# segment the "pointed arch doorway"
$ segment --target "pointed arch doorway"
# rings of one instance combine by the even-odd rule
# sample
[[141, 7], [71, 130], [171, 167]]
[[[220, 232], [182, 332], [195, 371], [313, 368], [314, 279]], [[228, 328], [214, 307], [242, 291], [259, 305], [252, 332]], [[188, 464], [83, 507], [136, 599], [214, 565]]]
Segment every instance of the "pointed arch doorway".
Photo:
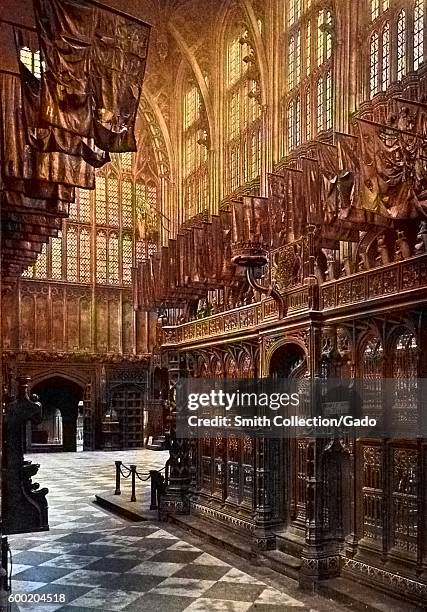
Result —
[[79, 409], [79, 404], [83, 399], [84, 387], [73, 380], [60, 376], [53, 376], [37, 383], [31, 388], [31, 393], [37, 395], [42, 405], [42, 422], [36, 426], [32, 426], [31, 434], [27, 435], [27, 452], [57, 451], [75, 452], [77, 448], [77, 420]]

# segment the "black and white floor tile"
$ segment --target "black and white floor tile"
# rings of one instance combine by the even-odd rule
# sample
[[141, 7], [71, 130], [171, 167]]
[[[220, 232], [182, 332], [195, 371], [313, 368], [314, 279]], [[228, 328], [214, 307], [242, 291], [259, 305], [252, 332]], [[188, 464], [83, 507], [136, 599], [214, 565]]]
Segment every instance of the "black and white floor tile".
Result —
[[233, 555], [222, 553], [201, 540], [172, 526], [149, 521], [134, 523], [113, 516], [93, 504], [94, 493], [113, 490], [114, 481], [114, 460], [120, 458], [128, 465], [133, 462], [145, 468], [158, 469], [163, 466], [166, 458], [164, 453], [143, 450], [123, 453], [73, 453], [34, 455], [29, 458], [41, 465], [38, 480], [50, 489], [49, 499], [50, 532], [11, 536], [10, 541], [13, 557], [13, 593], [56, 594], [65, 596], [65, 601], [14, 604], [14, 610], [46, 612], [122, 611], [187, 612], [276, 612], [289, 610], [338, 611], [343, 609], [325, 599], [302, 595], [295, 587], [290, 589], [266, 578], [266, 572]]

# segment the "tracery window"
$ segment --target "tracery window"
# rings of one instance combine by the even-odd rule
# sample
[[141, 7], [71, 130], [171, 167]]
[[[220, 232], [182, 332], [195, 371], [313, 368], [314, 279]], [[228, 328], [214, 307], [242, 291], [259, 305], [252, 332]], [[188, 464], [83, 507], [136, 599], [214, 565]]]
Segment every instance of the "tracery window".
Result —
[[[129, 153], [124, 163], [115, 159], [111, 167], [103, 168], [96, 178], [96, 187], [94, 191], [77, 189], [75, 200], [70, 206], [69, 217], [63, 224], [63, 231], [45, 245], [35, 265], [29, 267], [22, 275], [27, 278], [48, 279], [88, 284], [94, 282], [98, 284], [130, 285], [132, 281], [132, 270], [139, 257], [144, 259], [156, 251], [159, 237], [158, 188], [156, 178], [150, 171], [150, 175], [135, 182], [132, 164], [135, 157]], [[133, 248], [138, 241], [142, 246]]]
[[62, 232], [59, 232], [57, 237], [51, 239], [51, 279], [62, 279]]
[[333, 55], [332, 40], [333, 22], [332, 13], [327, 3], [307, 0], [297, 0], [285, 4], [285, 49], [287, 53], [287, 72], [282, 102], [283, 132], [286, 136], [281, 153], [285, 155], [304, 142], [309, 140], [319, 132], [331, 129], [333, 113], [332, 67]]
[[66, 274], [67, 280], [72, 281], [78, 281], [78, 229], [74, 226], [70, 226], [67, 228], [66, 243], [66, 259], [67, 263], [66, 270]]
[[123, 235], [122, 248], [123, 282], [125, 284], [130, 284], [132, 280], [132, 266], [133, 260], [132, 237], [130, 234], [127, 233]]
[[229, 35], [226, 45], [226, 55], [225, 78], [226, 85], [225, 98], [226, 120], [226, 193], [229, 194], [258, 177], [261, 171], [261, 108], [258, 101], [257, 85], [254, 79], [256, 71], [256, 60], [254, 53], [249, 44], [248, 32], [244, 30], [234, 29]]
[[108, 280], [110, 284], [118, 284], [119, 280], [119, 249], [118, 234], [115, 232], [111, 232], [109, 235], [108, 248]]
[[385, 91], [392, 83], [399, 81], [409, 72], [418, 69], [424, 61], [425, 47], [424, 40], [425, 18], [424, 0], [412, 0], [408, 3], [401, 0], [371, 0], [369, 16], [370, 23], [369, 46], [369, 73], [368, 88], [369, 96], [372, 97], [381, 91]]
[[39, 256], [35, 264], [34, 269], [34, 276], [37, 278], [47, 278], [47, 243], [43, 243], [42, 251]]
[[208, 205], [207, 174], [207, 147], [203, 137], [202, 103], [198, 87], [190, 83], [184, 94], [183, 115], [183, 182], [184, 204], [182, 214], [183, 221], [206, 209]]
[[85, 227], [80, 230], [79, 255], [79, 281], [85, 283], [90, 282], [91, 278], [91, 237], [89, 231]]
[[96, 235], [96, 282], [98, 283], [105, 284], [107, 281], [107, 243], [106, 232], [102, 230], [99, 230]]

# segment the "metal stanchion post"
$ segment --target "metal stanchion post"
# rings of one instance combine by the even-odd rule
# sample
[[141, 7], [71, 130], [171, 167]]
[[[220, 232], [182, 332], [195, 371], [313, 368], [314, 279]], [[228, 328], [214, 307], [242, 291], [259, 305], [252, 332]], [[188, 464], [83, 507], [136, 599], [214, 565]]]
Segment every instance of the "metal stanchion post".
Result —
[[136, 465], [130, 465], [131, 475], [131, 502], [135, 502], [136, 500], [135, 490], [136, 480]]
[[122, 462], [120, 461], [115, 461], [116, 471], [116, 486], [114, 494], [117, 495], [121, 495], [120, 482], [121, 468]]

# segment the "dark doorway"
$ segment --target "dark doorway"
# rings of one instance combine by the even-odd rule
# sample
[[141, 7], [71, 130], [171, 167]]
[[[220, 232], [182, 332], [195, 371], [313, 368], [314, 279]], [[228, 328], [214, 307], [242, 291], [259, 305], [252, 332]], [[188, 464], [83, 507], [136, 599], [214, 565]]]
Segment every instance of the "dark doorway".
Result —
[[[45, 450], [61, 450], [71, 452], [76, 451], [78, 404], [83, 398], [83, 388], [76, 383], [65, 378], [56, 376], [34, 385], [31, 392], [37, 395], [42, 405], [43, 420], [32, 432], [32, 449], [43, 450], [43, 444], [47, 445]], [[62, 448], [60, 443], [55, 444], [55, 440], [60, 441], [57, 430], [59, 419], [58, 410], [62, 419]]]

